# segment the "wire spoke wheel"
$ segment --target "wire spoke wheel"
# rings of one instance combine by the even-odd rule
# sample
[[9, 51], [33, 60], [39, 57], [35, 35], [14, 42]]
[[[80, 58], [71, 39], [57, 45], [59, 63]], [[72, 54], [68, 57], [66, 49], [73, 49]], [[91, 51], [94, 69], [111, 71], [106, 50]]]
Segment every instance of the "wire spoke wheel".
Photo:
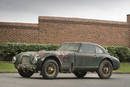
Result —
[[56, 61], [51, 59], [48, 60], [47, 59], [43, 65], [41, 73], [43, 77], [43, 78], [48, 79], [52, 79], [57, 77], [55, 76], [57, 76], [59, 71], [59, 67]]
[[112, 73], [113, 68], [111, 62], [107, 60], [103, 60], [105, 61], [102, 61], [97, 72], [100, 78], [102, 79], [106, 79], [111, 78], [109, 77], [113, 74]]
[[109, 74], [110, 72], [110, 66], [107, 62], [106, 65], [105, 63], [102, 69], [103, 74]]
[[53, 63], [49, 63], [47, 66], [46, 70], [46, 74], [49, 76], [51, 76], [55, 75], [56, 71], [56, 65]]

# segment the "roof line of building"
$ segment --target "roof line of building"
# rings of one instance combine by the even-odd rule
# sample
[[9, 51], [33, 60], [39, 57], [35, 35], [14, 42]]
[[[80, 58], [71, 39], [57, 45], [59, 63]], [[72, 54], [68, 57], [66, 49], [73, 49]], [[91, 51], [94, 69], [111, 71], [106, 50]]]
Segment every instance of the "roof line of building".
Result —
[[19, 27], [20, 29], [20, 27], [24, 28], [33, 29], [37, 29], [38, 28], [38, 24], [30, 23], [24, 23], [12, 22], [0, 22], [0, 27], [6, 27], [10, 28], [11, 27], [16, 27], [14, 28]]
[[43, 21], [54, 22], [66, 22], [71, 23], [69, 22], [76, 23], [84, 23], [89, 24], [87, 23], [96, 24], [106, 24], [119, 25], [130, 25], [126, 22], [124, 22], [112, 21], [102, 20], [90, 19], [76, 18], [60, 17], [56, 17], [48, 16], [39, 16], [39, 21]]

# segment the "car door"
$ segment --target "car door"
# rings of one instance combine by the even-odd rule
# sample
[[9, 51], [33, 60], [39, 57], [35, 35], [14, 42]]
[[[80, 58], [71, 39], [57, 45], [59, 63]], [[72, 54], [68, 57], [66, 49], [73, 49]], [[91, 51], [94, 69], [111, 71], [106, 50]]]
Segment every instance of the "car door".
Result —
[[76, 67], [78, 67], [83, 69], [87, 68], [85, 69], [93, 67], [95, 64], [97, 58], [96, 57], [96, 49], [94, 45], [88, 44], [81, 44], [79, 51], [79, 52], [76, 53], [76, 58], [75, 56], [76, 60]]

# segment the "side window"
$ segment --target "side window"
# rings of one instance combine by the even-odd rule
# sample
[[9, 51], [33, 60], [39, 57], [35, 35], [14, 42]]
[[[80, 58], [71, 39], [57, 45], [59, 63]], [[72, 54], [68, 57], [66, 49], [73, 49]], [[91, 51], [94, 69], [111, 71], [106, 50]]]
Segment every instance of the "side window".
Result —
[[94, 45], [86, 44], [82, 44], [80, 48], [80, 52], [83, 53], [95, 53], [96, 51], [96, 49]]
[[101, 48], [97, 47], [96, 48], [96, 53], [104, 53], [104, 52]]

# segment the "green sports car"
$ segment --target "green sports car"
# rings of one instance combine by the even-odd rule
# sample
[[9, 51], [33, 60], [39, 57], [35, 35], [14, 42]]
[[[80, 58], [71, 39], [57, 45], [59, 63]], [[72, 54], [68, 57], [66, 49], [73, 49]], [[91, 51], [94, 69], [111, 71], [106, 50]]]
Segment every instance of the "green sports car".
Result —
[[96, 71], [101, 79], [106, 79], [110, 78], [112, 74], [112, 70], [116, 70], [119, 69], [120, 65], [120, 60], [112, 56], [110, 56], [106, 49], [105, 49], [101, 46], [94, 43], [84, 42], [69, 42], [63, 44], [55, 51], [46, 51], [44, 50], [36, 52], [23, 52], [13, 57], [13, 60], [12, 60], [19, 74], [23, 77], [27, 78], [31, 77], [34, 73], [39, 72], [42, 77], [46, 79], [51, 79], [56, 78], [59, 72], [62, 73], [74, 73], [74, 75], [78, 78], [83, 78], [87, 73], [89, 71], [91, 72]]

